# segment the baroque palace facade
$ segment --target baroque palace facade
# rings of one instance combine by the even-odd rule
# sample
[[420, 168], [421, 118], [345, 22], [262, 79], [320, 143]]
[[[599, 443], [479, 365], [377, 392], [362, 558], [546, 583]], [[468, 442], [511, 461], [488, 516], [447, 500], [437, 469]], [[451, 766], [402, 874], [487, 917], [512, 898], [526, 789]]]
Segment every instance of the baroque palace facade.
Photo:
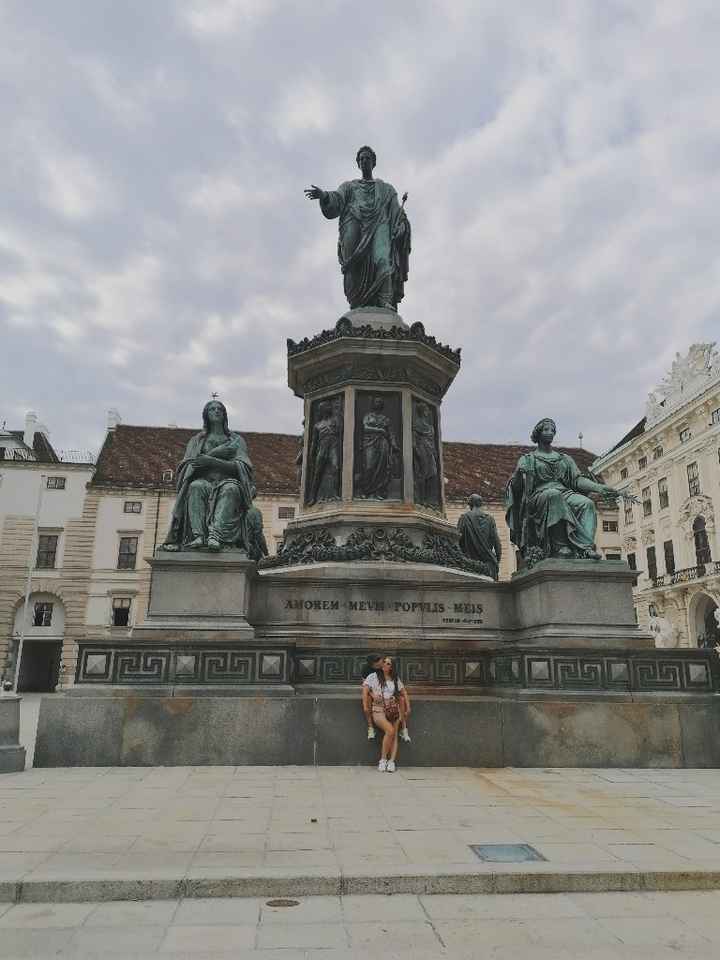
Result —
[[[78, 641], [122, 638], [144, 617], [149, 597], [150, 569], [146, 561], [166, 535], [175, 495], [174, 472], [195, 429], [123, 425], [115, 411], [110, 411], [106, 436], [96, 464], [65, 462], [48, 444], [24, 445], [25, 455], [15, 457], [8, 448], [0, 462], [0, 675], [11, 679], [15, 674], [28, 566], [32, 564], [31, 591], [19, 683], [20, 690], [49, 690], [73, 686]], [[519, 458], [531, 445], [444, 442], [443, 447], [447, 517], [453, 524], [466, 508], [468, 495], [480, 492], [495, 519], [503, 548], [500, 579], [508, 579], [517, 566], [504, 517], [504, 487]], [[298, 436], [243, 431], [255, 469], [258, 494], [255, 504], [262, 512], [269, 551], [275, 553], [286, 525], [299, 511], [297, 455], [300, 448]], [[600, 506], [597, 546], [606, 557], [620, 558], [618, 511]], [[596, 456], [582, 449], [565, 448], [585, 472]], [[35, 520], [39, 490], [42, 490], [36, 538]]]
[[592, 465], [606, 482], [635, 495], [639, 503], [625, 503], [618, 511], [623, 555], [641, 573], [634, 594], [639, 621], [655, 631], [662, 646], [715, 646], [720, 640], [720, 613], [720, 541], [717, 528], [720, 508], [720, 355], [713, 344], [694, 344], [685, 356], [677, 355], [671, 369], [658, 388], [649, 395], [644, 416], [617, 445]]

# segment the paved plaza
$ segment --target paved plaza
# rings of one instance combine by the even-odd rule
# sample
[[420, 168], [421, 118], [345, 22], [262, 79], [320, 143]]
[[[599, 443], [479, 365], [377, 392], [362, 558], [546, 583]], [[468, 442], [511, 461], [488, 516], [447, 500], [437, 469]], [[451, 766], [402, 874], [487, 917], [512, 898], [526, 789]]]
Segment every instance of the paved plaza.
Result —
[[[365, 767], [37, 768], [0, 777], [0, 901], [299, 894], [556, 892], [631, 889], [711, 889], [720, 884], [720, 770], [490, 769], [401, 767], [393, 775]], [[482, 862], [470, 846], [480, 844], [530, 844], [543, 859], [532, 862]]]
[[641, 958], [715, 958], [720, 948], [720, 892], [683, 893], [385, 896], [318, 897], [296, 899], [293, 906], [273, 906], [258, 898], [165, 900], [130, 902], [0, 905], [0, 958], [13, 957], [119, 957], [137, 959], [149, 957], [232, 958], [239, 960], [369, 960], [457, 958], [507, 960], [634, 960]]

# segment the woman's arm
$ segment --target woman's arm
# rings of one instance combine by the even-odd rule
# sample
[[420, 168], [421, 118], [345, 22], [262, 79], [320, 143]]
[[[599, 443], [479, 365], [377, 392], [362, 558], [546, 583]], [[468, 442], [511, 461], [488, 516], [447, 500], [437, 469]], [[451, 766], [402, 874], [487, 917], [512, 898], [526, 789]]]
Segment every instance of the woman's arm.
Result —
[[369, 726], [371, 722], [371, 698], [369, 689], [367, 685], [363, 684], [362, 687], [362, 708]]
[[406, 716], [411, 713], [411, 707], [409, 694], [406, 687], [404, 685], [401, 692], [401, 696], [404, 701], [404, 711]]

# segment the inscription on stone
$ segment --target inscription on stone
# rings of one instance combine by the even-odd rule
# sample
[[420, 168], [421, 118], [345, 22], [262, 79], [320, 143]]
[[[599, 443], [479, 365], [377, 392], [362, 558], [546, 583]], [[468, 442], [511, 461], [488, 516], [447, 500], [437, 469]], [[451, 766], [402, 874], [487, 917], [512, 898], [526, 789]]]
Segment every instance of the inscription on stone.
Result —
[[306, 598], [286, 597], [283, 609], [289, 610], [324, 611], [329, 612], [343, 610], [350, 612], [368, 612], [404, 614], [453, 614], [452, 618], [442, 618], [442, 623], [482, 623], [483, 604], [474, 602], [428, 601], [412, 600], [382, 600], [378, 599], [358, 600], [333, 600], [310, 597]]

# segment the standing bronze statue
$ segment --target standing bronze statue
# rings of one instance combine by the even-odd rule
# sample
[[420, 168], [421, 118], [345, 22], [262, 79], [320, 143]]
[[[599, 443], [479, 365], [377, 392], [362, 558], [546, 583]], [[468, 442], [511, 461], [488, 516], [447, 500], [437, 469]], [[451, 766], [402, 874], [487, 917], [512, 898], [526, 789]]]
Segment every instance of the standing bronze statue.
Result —
[[386, 499], [388, 495], [388, 488], [392, 478], [394, 462], [401, 454], [392, 427], [390, 419], [384, 412], [384, 399], [377, 395], [372, 401], [372, 410], [363, 416], [361, 438], [361, 466], [360, 485], [364, 498]]
[[332, 401], [328, 399], [319, 402], [317, 410], [317, 421], [312, 424], [308, 457], [308, 466], [309, 476], [307, 504], [311, 505], [321, 501], [340, 499], [340, 489], [341, 425]]
[[413, 456], [414, 498], [416, 503], [434, 506], [439, 505], [439, 475], [436, 433], [433, 415], [429, 405], [423, 401], [413, 400]]
[[362, 174], [361, 178], [342, 183], [335, 191], [326, 191], [314, 185], [304, 191], [308, 199], [319, 200], [321, 211], [327, 219], [339, 218], [338, 257], [344, 279], [344, 291], [351, 308], [374, 306], [395, 309], [404, 296], [404, 284], [407, 280], [411, 239], [411, 228], [403, 207], [399, 202], [395, 188], [382, 180], [372, 178], [377, 156], [371, 147], [363, 146], [358, 151], [356, 160]]
[[537, 423], [531, 435], [532, 442], [537, 444], [536, 450], [522, 455], [506, 489], [506, 516], [512, 543], [516, 545], [524, 562], [529, 565], [543, 558], [554, 557], [568, 559], [602, 559], [595, 546], [597, 513], [595, 505], [588, 495], [594, 493], [614, 502], [622, 495], [619, 491], [582, 475], [573, 459], [568, 455], [552, 448], [557, 426], [551, 418], [544, 418]]
[[170, 551], [206, 549], [212, 552], [231, 547], [248, 551], [247, 512], [252, 505], [253, 467], [244, 438], [238, 433], [229, 431], [226, 407], [220, 402], [212, 399], [203, 410], [203, 430], [190, 439], [185, 455], [176, 472], [177, 495], [168, 534], [162, 549]]
[[468, 510], [459, 517], [457, 525], [460, 537], [459, 544], [462, 552], [469, 558], [487, 565], [489, 575], [495, 580], [498, 579], [500, 562], [502, 555], [502, 548], [494, 518], [482, 509], [483, 503], [482, 497], [478, 494], [472, 494], [468, 501]]

